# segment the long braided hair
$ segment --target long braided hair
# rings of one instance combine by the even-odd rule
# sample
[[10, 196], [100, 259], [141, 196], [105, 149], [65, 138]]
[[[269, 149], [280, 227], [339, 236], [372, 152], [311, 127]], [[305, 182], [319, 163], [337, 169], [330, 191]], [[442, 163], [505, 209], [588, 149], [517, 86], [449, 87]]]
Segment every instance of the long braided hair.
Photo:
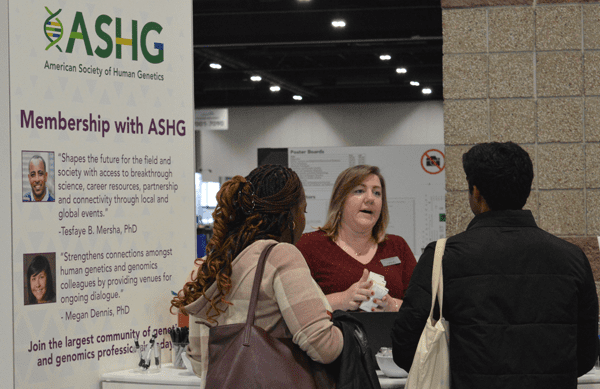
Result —
[[[270, 239], [281, 241], [283, 235], [289, 233], [293, 243], [293, 218], [292, 211], [300, 202], [304, 193], [300, 179], [294, 171], [281, 165], [262, 165], [251, 172], [247, 177], [237, 176], [223, 184], [217, 195], [217, 206], [213, 214], [214, 224], [212, 237], [207, 245], [207, 255], [205, 260], [196, 259], [195, 263], [200, 267], [194, 279], [186, 283], [183, 288], [171, 302], [171, 308], [178, 308], [181, 312], [186, 313], [184, 307], [201, 297], [205, 297], [209, 300], [211, 305], [207, 311], [207, 317], [210, 322], [224, 311], [217, 306], [220, 302], [232, 304], [225, 299], [231, 288], [232, 261], [247, 247], [257, 240]], [[219, 292], [210, 299], [205, 296], [208, 289], [215, 281]]]

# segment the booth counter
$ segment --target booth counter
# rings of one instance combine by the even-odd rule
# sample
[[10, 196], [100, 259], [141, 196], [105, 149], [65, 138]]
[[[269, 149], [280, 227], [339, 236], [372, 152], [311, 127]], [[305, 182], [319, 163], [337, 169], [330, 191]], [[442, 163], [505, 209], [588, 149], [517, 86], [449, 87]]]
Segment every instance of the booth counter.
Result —
[[[132, 369], [103, 374], [100, 380], [100, 389], [190, 389], [190, 387], [198, 387], [200, 383], [200, 379], [186, 370], [173, 368], [171, 364], [166, 364], [158, 373], [142, 373], [136, 372]], [[600, 370], [594, 369], [578, 379], [578, 389], [600, 389]], [[387, 378], [381, 371], [377, 371], [382, 389], [395, 389], [404, 388], [406, 382], [406, 378]]]
[[188, 389], [191, 387], [198, 387], [201, 381], [199, 377], [191, 373], [186, 369], [182, 369], [174, 368], [172, 364], [164, 364], [159, 372], [153, 373], [149, 372], [145, 373], [141, 373], [134, 369], [130, 369], [103, 374], [100, 379], [100, 389]]

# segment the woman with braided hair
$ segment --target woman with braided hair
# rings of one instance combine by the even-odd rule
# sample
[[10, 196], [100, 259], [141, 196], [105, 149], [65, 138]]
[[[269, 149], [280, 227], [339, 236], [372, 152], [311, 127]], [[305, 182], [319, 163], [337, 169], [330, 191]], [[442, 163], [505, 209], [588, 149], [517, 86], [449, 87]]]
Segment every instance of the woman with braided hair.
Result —
[[331, 308], [323, 293], [312, 278], [305, 260], [294, 244], [298, 241], [305, 227], [306, 200], [302, 185], [296, 173], [290, 169], [279, 165], [263, 165], [253, 170], [247, 177], [237, 176], [223, 185], [217, 195], [217, 206], [213, 214], [214, 224], [212, 237], [207, 246], [207, 256], [203, 259], [195, 259], [195, 268], [183, 288], [172, 301], [172, 307], [193, 317], [190, 321], [190, 343], [187, 349], [195, 374], [202, 378], [204, 388], [208, 364], [208, 336], [210, 326], [245, 323], [257, 261], [264, 248], [273, 243], [278, 243], [272, 250], [267, 258], [256, 310], [255, 324], [275, 337], [289, 337], [316, 362], [331, 363], [340, 355], [343, 347], [343, 339], [341, 331], [331, 323], [328, 312]]

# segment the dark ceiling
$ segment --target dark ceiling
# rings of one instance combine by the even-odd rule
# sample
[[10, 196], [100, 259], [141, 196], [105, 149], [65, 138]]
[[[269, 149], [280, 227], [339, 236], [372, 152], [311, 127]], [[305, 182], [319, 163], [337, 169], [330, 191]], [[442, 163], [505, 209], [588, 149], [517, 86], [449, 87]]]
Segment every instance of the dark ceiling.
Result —
[[[440, 0], [193, 0], [194, 30], [195, 108], [269, 105], [420, 101], [442, 99], [442, 21]], [[344, 19], [346, 28], [334, 28], [331, 23], [335, 19]], [[261, 75], [262, 81], [254, 82], [249, 79], [253, 75]], [[282, 89], [275, 93], [268, 89], [274, 84]], [[218, 70], [210, 67], [210, 63], [218, 63], [223, 67]], [[402, 66], [408, 71], [402, 75], [395, 71]], [[431, 95], [422, 94], [422, 88], [431, 88]], [[382, 54], [391, 55], [388, 61], [379, 60]], [[294, 95], [303, 96], [301, 101], [293, 100]], [[418, 81], [420, 86], [412, 86], [409, 81]]]

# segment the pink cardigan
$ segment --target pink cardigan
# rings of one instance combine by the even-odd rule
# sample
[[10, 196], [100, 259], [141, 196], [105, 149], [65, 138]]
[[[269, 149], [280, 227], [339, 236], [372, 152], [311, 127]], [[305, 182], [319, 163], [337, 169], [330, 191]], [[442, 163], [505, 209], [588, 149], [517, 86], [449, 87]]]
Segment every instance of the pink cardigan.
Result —
[[[267, 259], [259, 294], [255, 323], [276, 337], [291, 337], [313, 360], [323, 363], [333, 362], [341, 353], [343, 346], [343, 337], [341, 331], [333, 325], [327, 312], [332, 310], [323, 293], [311, 276], [310, 271], [302, 255], [294, 245], [281, 243], [273, 248]], [[247, 247], [232, 261], [232, 288], [226, 299], [231, 302], [232, 306], [220, 303], [220, 307], [227, 310], [216, 318], [218, 325], [225, 325], [245, 322], [253, 280], [258, 259], [264, 248], [270, 243], [276, 243], [272, 240], [260, 240]], [[205, 386], [205, 380], [208, 363], [208, 341], [209, 327], [217, 324], [206, 321], [206, 311], [209, 305], [205, 298], [201, 298], [185, 307], [190, 314], [190, 343], [187, 350], [195, 373], [202, 379], [201, 388]], [[216, 286], [212, 285], [206, 293], [210, 296], [216, 294]]]

